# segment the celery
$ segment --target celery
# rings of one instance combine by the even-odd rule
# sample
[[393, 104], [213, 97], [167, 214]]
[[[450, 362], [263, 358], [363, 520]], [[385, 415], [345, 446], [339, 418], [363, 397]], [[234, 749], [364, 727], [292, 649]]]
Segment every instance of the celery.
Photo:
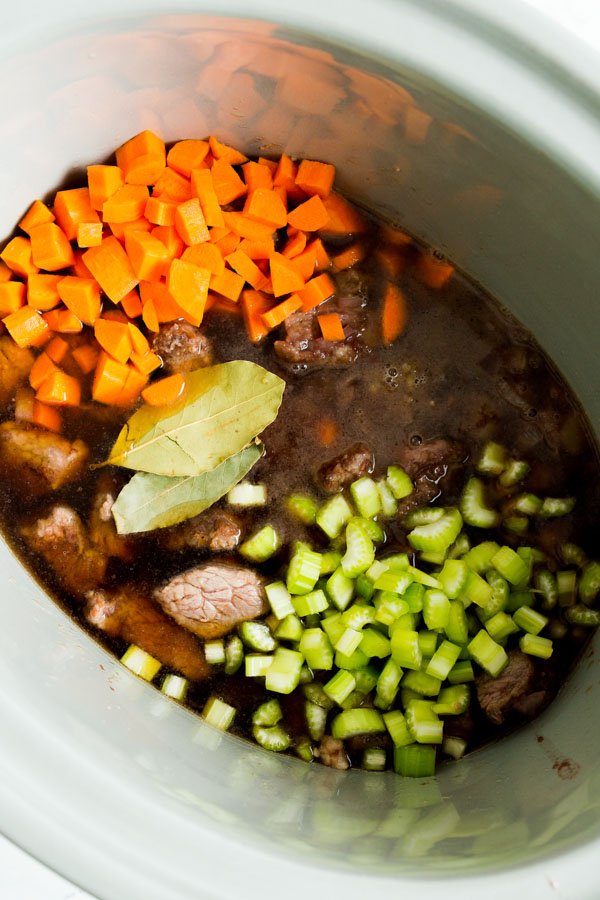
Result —
[[410, 543], [414, 549], [427, 552], [432, 551], [436, 552], [446, 550], [456, 539], [462, 527], [462, 518], [460, 512], [456, 509], [448, 509], [439, 519], [428, 524], [415, 527], [407, 536]]
[[285, 648], [279, 647], [275, 652], [270, 666], [266, 672], [265, 687], [269, 690], [277, 693], [290, 694], [298, 685], [303, 662], [303, 657], [301, 653]]
[[492, 528], [497, 526], [499, 522], [499, 515], [497, 511], [492, 509], [487, 505], [485, 495], [485, 484], [478, 478], [472, 476], [466, 484], [460, 499], [459, 508], [465, 523], [471, 526], [483, 528]]
[[400, 500], [410, 495], [413, 491], [414, 487], [412, 481], [404, 469], [398, 466], [389, 466], [387, 470], [387, 483], [395, 499]]
[[346, 552], [342, 559], [341, 567], [345, 575], [350, 578], [355, 578], [360, 574], [366, 571], [374, 561], [375, 554], [373, 544], [371, 540], [359, 524], [351, 522], [346, 528]]
[[309, 667], [314, 670], [328, 670], [332, 668], [333, 664], [333, 647], [326, 633], [319, 628], [310, 628], [303, 631], [299, 643], [299, 650], [304, 657]]
[[203, 709], [202, 715], [206, 722], [216, 728], [222, 731], [228, 730], [233, 721], [237, 710], [214, 696], [211, 696], [207, 701]]
[[473, 659], [489, 674], [493, 677], [497, 677], [506, 666], [508, 662], [508, 656], [502, 647], [492, 639], [486, 631], [482, 629], [475, 636], [468, 645], [469, 652]]
[[397, 774], [407, 777], [424, 777], [433, 776], [435, 772], [435, 751], [433, 747], [418, 745], [420, 744], [411, 744], [406, 746], [396, 746], [394, 752], [394, 768]]
[[351, 507], [343, 495], [339, 494], [326, 501], [316, 514], [316, 522], [329, 538], [336, 538], [342, 531], [347, 522], [349, 521], [353, 514]]
[[385, 722], [381, 714], [376, 710], [368, 708], [354, 709], [346, 710], [338, 714], [332, 721], [332, 736], [342, 740], [359, 735], [366, 734], [380, 733], [386, 730]]
[[318, 505], [314, 499], [304, 494], [294, 494], [289, 496], [286, 502], [286, 506], [291, 515], [292, 515], [304, 524], [309, 525], [315, 524], [318, 509]]
[[552, 655], [553, 649], [553, 645], [550, 639], [531, 634], [524, 634], [519, 643], [519, 647], [524, 653], [544, 659], [548, 659]]
[[379, 490], [374, 480], [367, 475], [353, 482], [350, 486], [350, 491], [355, 505], [360, 515], [366, 518], [372, 518], [378, 515], [382, 510]]
[[260, 563], [265, 561], [275, 554], [279, 548], [280, 544], [279, 538], [274, 528], [270, 525], [266, 525], [256, 532], [239, 547], [239, 553], [251, 562]]
[[265, 585], [265, 590], [269, 603], [274, 614], [279, 621], [294, 612], [289, 591], [283, 582], [279, 581]]
[[298, 595], [306, 594], [312, 591], [320, 575], [321, 561], [321, 555], [302, 545], [303, 546], [297, 547], [290, 560], [287, 575], [287, 588], [290, 593]]

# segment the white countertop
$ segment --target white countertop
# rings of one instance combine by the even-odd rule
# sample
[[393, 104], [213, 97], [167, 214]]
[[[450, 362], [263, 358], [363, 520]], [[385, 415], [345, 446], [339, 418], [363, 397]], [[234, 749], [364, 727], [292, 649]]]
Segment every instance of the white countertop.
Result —
[[[95, 900], [91, 895], [75, 886], [32, 858], [0, 835], [0, 897], [4, 900]], [[557, 21], [566, 29], [574, 33], [600, 51], [600, 6], [597, 0], [537, 0], [523, 0]], [[482, 0], [482, 2], [494, 3], [498, 0]]]

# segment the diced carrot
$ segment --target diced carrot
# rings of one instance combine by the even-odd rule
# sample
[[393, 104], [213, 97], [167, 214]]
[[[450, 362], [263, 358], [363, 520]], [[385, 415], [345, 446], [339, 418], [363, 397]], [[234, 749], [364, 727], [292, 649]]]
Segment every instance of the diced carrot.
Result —
[[302, 301], [304, 311], [307, 311], [317, 306], [335, 294], [335, 286], [328, 274], [322, 273], [309, 281], [299, 293]]
[[94, 278], [81, 278], [77, 276], [67, 276], [58, 282], [57, 289], [59, 296], [67, 308], [73, 312], [82, 323], [92, 326], [101, 313], [100, 287]]
[[223, 223], [223, 226], [215, 226], [210, 228], [209, 237], [209, 241], [216, 244], [223, 238], [232, 233], [229, 228], [227, 228]]
[[270, 329], [265, 324], [262, 318], [263, 314], [272, 308], [273, 304], [271, 300], [262, 293], [254, 290], [244, 290], [241, 296], [241, 305], [245, 324], [249, 340], [253, 343], [257, 343], [267, 335]]
[[51, 210], [40, 200], [35, 200], [29, 208], [27, 212], [19, 222], [19, 227], [28, 234], [30, 234], [31, 229], [37, 225], [52, 222], [56, 219]]
[[81, 399], [81, 385], [78, 379], [57, 368], [44, 380], [38, 389], [36, 395], [36, 399], [50, 406], [59, 407], [74, 407], [80, 405]]
[[304, 159], [300, 162], [295, 180], [296, 185], [309, 195], [317, 195], [322, 198], [328, 196], [331, 192], [335, 177], [335, 167], [330, 164], [317, 161]]
[[63, 338], [56, 334], [47, 344], [44, 351], [48, 356], [56, 365], [60, 365], [69, 353], [70, 349], [68, 342]]
[[162, 363], [161, 358], [156, 354], [151, 351], [142, 354], [135, 352], [131, 353], [130, 362], [138, 371], [147, 376], [157, 369], [161, 367]]
[[283, 154], [279, 160], [273, 178], [273, 184], [277, 187], [283, 187], [293, 197], [297, 199], [303, 194], [298, 187], [295, 181], [298, 169], [297, 165], [287, 155]]
[[114, 223], [118, 224], [130, 222], [144, 217], [144, 213], [149, 194], [148, 189], [145, 185], [135, 184], [125, 184], [120, 188], [109, 198], [105, 202], [102, 209], [102, 215], [103, 221], [110, 224]]
[[57, 283], [62, 279], [63, 275], [39, 274], [29, 275], [27, 283], [27, 301], [30, 306], [40, 311], [46, 311], [52, 309], [59, 304], [60, 300], [57, 288]]
[[296, 231], [288, 240], [282, 251], [282, 255], [290, 259], [296, 257], [305, 250], [307, 241], [307, 235], [302, 231]]
[[129, 334], [132, 346], [132, 352], [134, 351], [142, 355], [148, 352], [150, 348], [148, 340], [145, 336], [135, 324], [129, 322], [128, 325]]
[[243, 251], [250, 259], [257, 260], [268, 260], [274, 251], [274, 242], [272, 237], [262, 240], [252, 240], [245, 237], [239, 245], [239, 249]]
[[107, 404], [118, 404], [120, 398], [129, 373], [129, 366], [120, 363], [105, 352], [101, 351], [96, 365], [92, 389], [92, 397], [95, 401]]
[[228, 163], [222, 160], [217, 159], [213, 165], [211, 171], [214, 189], [218, 201], [221, 206], [227, 205], [246, 194], [248, 188], [241, 179], [233, 167]]
[[249, 192], [243, 210], [244, 214], [255, 221], [271, 226], [275, 229], [285, 226], [287, 222], [287, 217], [286, 208], [279, 195], [274, 190], [263, 188], [258, 188]]
[[166, 274], [170, 263], [170, 259], [167, 249], [160, 239], [150, 233], [139, 231], [132, 231], [127, 234], [125, 240], [125, 248], [137, 280], [157, 281]]
[[330, 219], [322, 230], [326, 233], [335, 235], [340, 234], [362, 233], [367, 229], [367, 224], [365, 219], [353, 205], [338, 193], [332, 192], [322, 200]]
[[301, 290], [304, 286], [304, 280], [299, 272], [288, 259], [279, 253], [273, 253], [270, 258], [270, 274], [272, 281], [274, 297], [279, 297], [283, 295]]
[[250, 219], [242, 213], [238, 212], [224, 212], [223, 215], [225, 221], [225, 225], [233, 232], [241, 237], [259, 241], [272, 239], [274, 230], [272, 226], [256, 222]]
[[106, 295], [115, 303], [121, 301], [138, 283], [130, 261], [125, 251], [119, 242], [113, 235], [104, 239], [100, 246], [88, 249], [83, 255], [84, 262]]
[[140, 282], [140, 290], [142, 301], [142, 306], [144, 309], [149, 300], [152, 302], [152, 307], [158, 323], [174, 321], [182, 316], [182, 309], [170, 294], [164, 282]]
[[407, 263], [407, 258], [402, 248], [384, 244], [375, 250], [375, 256], [378, 263], [385, 274], [390, 278], [395, 279], [404, 269]]
[[[17, 236], [8, 242], [8, 243], [0, 254], [0, 257], [11, 270], [16, 274], [24, 277], [38, 272], [38, 265], [33, 258], [33, 250], [32, 241], [28, 238]], [[36, 227], [37, 229], [51, 227], [51, 226], [41, 225]]]
[[258, 158], [258, 164], [267, 168], [268, 168], [272, 176], [276, 174], [278, 164], [276, 160], [269, 159], [262, 156]]
[[191, 174], [191, 181], [193, 193], [199, 198], [202, 209], [205, 219], [207, 225], [213, 227], [224, 227], [224, 221], [223, 214], [215, 191], [212, 173], [209, 169], [194, 169]]
[[128, 373], [117, 405], [122, 406], [129, 406], [135, 402], [139, 397], [142, 390], [147, 383], [148, 379], [147, 375], [141, 372], [135, 367], [128, 365]]
[[330, 418], [323, 418], [318, 420], [317, 425], [317, 434], [319, 441], [323, 446], [328, 447], [334, 443], [337, 437], [338, 428], [336, 422]]
[[292, 262], [305, 280], [309, 280], [315, 272], [328, 267], [330, 263], [328, 255], [320, 239], [316, 239], [309, 244], [304, 251], [293, 258]]
[[296, 207], [293, 211], [288, 214], [287, 219], [288, 223], [299, 230], [310, 232], [324, 229], [327, 225], [329, 221], [329, 214], [323, 202], [319, 196], [315, 195], [308, 200]]
[[[22, 306], [21, 308], [10, 314], [3, 319], [4, 324], [13, 339], [18, 346], [22, 348], [31, 346], [48, 328], [48, 324], [40, 314], [34, 309], [28, 306]], [[42, 225], [36, 227], [46, 227]]]
[[58, 225], [63, 231], [69, 241], [75, 240], [77, 236], [78, 224], [83, 223], [96, 223], [100, 221], [98, 214], [91, 206], [89, 190], [85, 187], [56, 192], [53, 210]]
[[302, 308], [302, 301], [298, 294], [293, 294], [282, 302], [262, 314], [262, 320], [268, 329], [273, 329], [283, 322], [291, 314]]
[[43, 313], [43, 319], [51, 330], [60, 333], [80, 333], [83, 329], [83, 324], [73, 312], [64, 308], [53, 309], [47, 312]]
[[334, 272], [339, 272], [347, 269], [357, 264], [365, 258], [365, 249], [363, 243], [354, 243], [342, 251], [332, 258], [332, 264]]
[[181, 256], [182, 260], [191, 262], [201, 267], [209, 270], [211, 274], [218, 275], [222, 274], [225, 268], [224, 260], [218, 247], [210, 242], [206, 241], [186, 248]]
[[144, 215], [150, 223], [161, 226], [173, 226], [175, 223], [175, 213], [177, 204], [173, 201], [160, 197], [152, 196], [148, 198], [145, 208]]
[[209, 301], [211, 301], [210, 308], [216, 312], [239, 316], [242, 312], [239, 304], [225, 299], [224, 297], [214, 294], [209, 293]]
[[171, 260], [181, 255], [185, 245], [179, 236], [174, 226], [157, 226], [150, 232], [164, 244], [167, 249], [169, 258]]
[[102, 222], [87, 223], [82, 222], [77, 225], [77, 243], [79, 247], [84, 248], [95, 246], [99, 246], [102, 240], [103, 229]]
[[180, 373], [176, 373], [154, 382], [142, 391], [142, 398], [147, 405], [155, 407], [168, 406], [175, 404], [182, 397], [185, 387], [185, 377]]
[[255, 263], [242, 251], [238, 249], [224, 259], [231, 268], [255, 289], [260, 289], [260, 286], [264, 280], [264, 275]]
[[240, 237], [232, 232], [231, 231], [213, 245], [219, 250], [219, 251], [223, 258], [228, 256], [236, 251], [241, 241]]
[[154, 300], [151, 299], [143, 304], [142, 319], [148, 330], [153, 332], [158, 333], [160, 329], [160, 324], [157, 315]]
[[272, 189], [273, 185], [273, 177], [270, 168], [253, 161], [249, 161], [242, 166], [242, 170], [244, 174], [244, 179], [249, 191], [251, 192], [259, 188]]
[[311, 253], [314, 253], [316, 262], [316, 270], [320, 271], [329, 267], [331, 263], [330, 259], [321, 239], [317, 238], [306, 248], [309, 249]]
[[0, 283], [0, 318], [15, 312], [25, 304], [26, 300], [26, 286], [23, 282], [13, 281]]
[[188, 246], [208, 241], [209, 233], [199, 199], [195, 197], [177, 205], [175, 215], [175, 227], [180, 237]]
[[218, 141], [215, 136], [210, 136], [209, 141], [210, 149], [215, 160], [222, 161], [231, 165], [238, 165], [247, 161], [247, 157], [235, 149], [225, 144]]
[[403, 292], [393, 283], [389, 282], [386, 286], [384, 294], [382, 318], [382, 338], [384, 343], [388, 344], [396, 340], [405, 328], [407, 317], [406, 301]]
[[278, 196], [285, 209], [287, 214], [289, 204], [288, 199], [288, 191], [284, 187], [276, 184], [273, 188], [273, 192]]
[[128, 325], [129, 321], [127, 316], [122, 309], [114, 308], [110, 308], [103, 312], [102, 318], [105, 320], [122, 324]]
[[138, 231], [151, 232], [153, 228], [152, 224], [144, 216], [129, 222], [119, 223], [109, 223], [109, 226], [112, 233], [123, 245], [128, 234], [134, 231]]
[[435, 289], [439, 289], [445, 285], [452, 275], [455, 268], [442, 257], [436, 256], [435, 253], [423, 251], [418, 255], [415, 266], [415, 273], [420, 282], [429, 287]]
[[126, 323], [117, 322], [100, 318], [96, 322], [94, 326], [94, 334], [97, 341], [102, 349], [119, 362], [123, 364], [127, 362], [133, 349], [128, 327]]
[[229, 269], [225, 268], [223, 272], [219, 275], [212, 275], [210, 281], [210, 289], [223, 296], [233, 302], [237, 302], [244, 287], [244, 278]]
[[0, 259], [0, 283], [3, 283], [12, 279], [12, 272], [3, 260]]
[[178, 173], [188, 178], [191, 176], [192, 170], [200, 166], [206, 157], [209, 151], [209, 145], [207, 141], [187, 139], [177, 142], [172, 146], [167, 155], [167, 164]]
[[25, 385], [21, 385], [16, 389], [15, 396], [15, 401], [14, 418], [18, 421], [32, 422], [33, 418], [33, 410], [35, 395], [33, 390]]
[[153, 196], [159, 196], [177, 203], [184, 202], [192, 197], [192, 186], [189, 179], [186, 178], [167, 166], [163, 171], [154, 186], [153, 192]]
[[37, 390], [41, 385], [57, 368], [56, 364], [52, 361], [46, 352], [42, 352], [36, 357], [29, 374], [29, 383], [34, 390]]
[[91, 206], [97, 211], [101, 211], [106, 201], [115, 194], [118, 189], [123, 186], [124, 182], [123, 174], [121, 170], [118, 166], [110, 165], [92, 165], [87, 167], [88, 187]]
[[380, 230], [383, 238], [385, 242], [393, 245], [403, 247], [412, 243], [413, 239], [408, 233], [396, 227], [388, 226], [382, 226]]
[[93, 371], [97, 362], [99, 353], [97, 349], [90, 344], [83, 344], [71, 350], [71, 354], [77, 365], [83, 374], [86, 375]]
[[58, 433], [62, 431], [63, 426], [61, 413], [57, 407], [48, 405], [34, 398], [33, 404], [31, 422], [37, 426]]
[[343, 326], [339, 313], [333, 313], [321, 314], [317, 317], [322, 336], [326, 341], [343, 341], [345, 337]]
[[211, 274], [209, 270], [195, 265], [189, 262], [175, 259], [171, 263], [167, 278], [167, 288], [169, 293], [181, 309], [183, 314], [187, 321], [196, 326], [201, 323], [203, 316]]
[[71, 268], [71, 273], [80, 277], [91, 277], [91, 273], [83, 260], [83, 249], [76, 249], [73, 254], [73, 262]]
[[155, 134], [149, 130], [145, 130], [127, 141], [116, 150], [116, 158], [117, 164], [122, 171], [126, 182], [135, 185], [154, 185], [166, 166], [166, 152], [164, 142]]
[[133, 289], [120, 301], [122, 309], [128, 318], [132, 319], [136, 318], [142, 314], [142, 304], [138, 293], [136, 289]]

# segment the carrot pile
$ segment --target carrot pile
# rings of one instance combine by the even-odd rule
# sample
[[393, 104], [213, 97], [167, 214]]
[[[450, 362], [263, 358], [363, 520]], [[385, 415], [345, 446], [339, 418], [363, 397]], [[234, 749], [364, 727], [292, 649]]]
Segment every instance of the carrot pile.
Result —
[[[147, 381], [163, 362], [152, 352], [148, 336], [166, 322], [183, 319], [197, 327], [210, 308], [242, 315], [250, 341], [257, 343], [295, 311], [315, 309], [336, 293], [329, 269], [336, 273], [361, 261], [366, 253], [359, 237], [331, 259], [321, 237], [361, 235], [368, 226], [361, 213], [333, 189], [335, 166], [310, 159], [297, 163], [285, 154], [277, 161], [260, 157], [256, 162], [215, 138], [177, 141], [168, 151], [159, 136], [145, 130], [117, 148], [115, 165], [89, 165], [87, 186], [56, 192], [52, 209], [36, 199], [18, 225], [22, 233], [10, 240], [0, 255], [0, 319], [17, 346], [38, 349], [27, 388], [19, 389], [16, 416], [55, 430], [61, 430], [60, 407], [76, 406], [88, 395], [97, 402], [127, 407], [141, 397], [152, 406], [176, 402], [184, 387], [176, 378]], [[404, 301], [399, 289], [390, 284], [383, 305], [382, 338], [393, 341], [405, 325]], [[344, 340], [343, 322], [337, 311], [317, 316], [324, 340]], [[421, 263], [422, 279], [440, 287], [453, 271], [448, 265]]]

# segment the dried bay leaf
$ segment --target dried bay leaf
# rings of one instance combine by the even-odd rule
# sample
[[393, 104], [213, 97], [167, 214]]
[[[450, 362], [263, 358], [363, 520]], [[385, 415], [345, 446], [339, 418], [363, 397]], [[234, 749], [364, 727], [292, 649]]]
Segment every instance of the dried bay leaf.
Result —
[[262, 455], [265, 449], [261, 443], [253, 443], [229, 458], [212, 470], [199, 475], [183, 477], [168, 477], [142, 472], [135, 474], [122, 490], [113, 506], [112, 511], [118, 532], [122, 535], [148, 531], [177, 524], [202, 512], [227, 493], [229, 489], [246, 475]]
[[162, 409], [143, 406], [134, 413], [122, 429], [106, 463], [157, 475], [174, 477], [195, 476], [213, 469], [243, 449], [276, 418], [286, 384], [282, 379], [251, 361], [238, 360], [196, 370], [187, 375], [185, 396], [176, 406]]

